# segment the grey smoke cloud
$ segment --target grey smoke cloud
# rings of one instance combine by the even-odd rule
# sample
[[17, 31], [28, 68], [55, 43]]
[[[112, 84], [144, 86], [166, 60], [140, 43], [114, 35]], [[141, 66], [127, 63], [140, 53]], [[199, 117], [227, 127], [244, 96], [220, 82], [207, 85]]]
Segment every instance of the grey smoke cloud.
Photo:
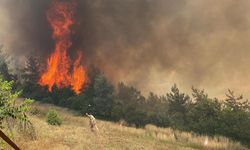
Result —
[[[219, 1], [211, 0], [124, 0], [120, 1], [116, 0], [75, 0], [78, 4], [76, 16], [76, 24], [73, 28], [75, 32], [72, 37], [74, 45], [70, 51], [80, 50], [84, 51], [86, 63], [93, 63], [100, 67], [109, 77], [113, 82], [124, 81], [141, 89], [145, 93], [151, 91], [161, 94], [166, 93], [173, 84], [177, 83], [183, 90], [188, 91], [192, 85], [198, 87], [207, 89], [208, 93], [214, 96], [222, 96], [228, 87], [249, 96], [250, 83], [249, 66], [250, 62], [249, 58], [250, 54], [250, 24], [249, 17], [250, 11], [249, 7], [250, 1], [246, 0], [221, 0]], [[7, 50], [17, 56], [36, 53], [45, 57], [48, 56], [53, 48], [53, 41], [50, 36], [51, 32], [50, 28], [47, 22], [45, 13], [49, 6], [51, 0], [0, 0], [0, 42], [4, 44]]]

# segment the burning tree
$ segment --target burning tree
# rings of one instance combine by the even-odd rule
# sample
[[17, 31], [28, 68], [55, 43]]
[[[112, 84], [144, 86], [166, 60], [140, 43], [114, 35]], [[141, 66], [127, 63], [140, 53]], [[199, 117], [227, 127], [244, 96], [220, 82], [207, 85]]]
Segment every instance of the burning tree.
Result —
[[70, 38], [72, 32], [70, 28], [74, 23], [73, 16], [75, 12], [75, 4], [70, 2], [66, 2], [55, 0], [52, 4], [50, 8], [47, 13], [47, 19], [52, 29], [52, 37], [55, 41], [54, 51], [51, 55], [47, 61], [47, 70], [42, 74], [40, 79], [39, 84], [43, 86], [48, 86], [48, 90], [51, 91], [54, 84], [59, 88], [71, 87], [74, 92], [78, 94], [80, 93], [83, 86], [86, 82], [86, 72], [85, 68], [81, 64], [82, 54], [78, 52], [77, 58], [72, 61], [67, 53], [68, 49], [73, 45]]

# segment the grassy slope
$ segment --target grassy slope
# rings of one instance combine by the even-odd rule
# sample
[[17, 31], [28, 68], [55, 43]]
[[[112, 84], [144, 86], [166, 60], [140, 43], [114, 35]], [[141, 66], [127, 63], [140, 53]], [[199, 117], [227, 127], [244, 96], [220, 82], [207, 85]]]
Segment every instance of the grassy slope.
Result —
[[[71, 149], [78, 150], [89, 150], [87, 149], [95, 150], [99, 149], [112, 150], [118, 150], [122, 149], [127, 150], [164, 150], [181, 150], [204, 149], [245, 149], [238, 143], [231, 143], [225, 138], [219, 137], [215, 139], [209, 138], [207, 147], [203, 144], [206, 137], [198, 137], [188, 133], [180, 132], [176, 131], [176, 134], [179, 140], [174, 139], [173, 132], [171, 129], [156, 128], [155, 126], [149, 125], [144, 129], [137, 129], [130, 127], [125, 127], [115, 123], [97, 120], [97, 125], [99, 129], [98, 134], [91, 132], [89, 127], [88, 120], [86, 117], [79, 116], [75, 113], [62, 108], [46, 104], [41, 104], [36, 102], [34, 106], [41, 112], [37, 115], [28, 115], [34, 125], [37, 132], [37, 140], [32, 140], [28, 138], [23, 138], [23, 135], [15, 133], [15, 141], [22, 149], [29, 150], [67, 150]], [[57, 110], [62, 117], [64, 121], [62, 126], [51, 126], [46, 123], [45, 119], [45, 115], [49, 108], [53, 108]]]

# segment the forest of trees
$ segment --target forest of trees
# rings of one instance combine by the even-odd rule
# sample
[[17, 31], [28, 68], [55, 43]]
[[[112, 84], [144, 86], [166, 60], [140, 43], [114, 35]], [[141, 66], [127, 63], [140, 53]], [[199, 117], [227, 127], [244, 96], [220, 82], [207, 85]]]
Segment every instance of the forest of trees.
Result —
[[173, 85], [170, 91], [163, 95], [159, 96], [151, 92], [147, 97], [143, 96], [139, 90], [132, 86], [127, 85], [122, 82], [115, 86], [107, 79], [104, 73], [94, 66], [90, 66], [88, 69], [88, 82], [79, 95], [76, 95], [70, 88], [58, 89], [55, 85], [51, 93], [47, 91], [46, 87], [42, 87], [37, 84], [39, 78], [40, 70], [39, 60], [35, 57], [31, 56], [27, 58], [25, 67], [21, 71], [21, 75], [19, 76], [9, 73], [8, 65], [3, 56], [0, 56], [0, 73], [6, 81], [14, 80], [16, 88], [23, 90], [23, 97], [29, 98], [46, 103], [50, 103], [75, 110], [83, 114], [88, 113], [92, 114], [98, 118], [113, 121], [125, 121], [129, 126], [143, 127], [147, 124], [154, 124], [161, 127], [170, 127], [181, 130], [194, 132], [198, 134], [205, 134], [213, 136], [220, 135], [225, 136], [249, 146], [250, 140], [250, 103], [241, 96], [237, 96], [233, 91], [229, 90], [226, 94], [224, 100], [209, 97], [205, 91], [193, 87], [191, 95], [181, 92], [177, 85]]

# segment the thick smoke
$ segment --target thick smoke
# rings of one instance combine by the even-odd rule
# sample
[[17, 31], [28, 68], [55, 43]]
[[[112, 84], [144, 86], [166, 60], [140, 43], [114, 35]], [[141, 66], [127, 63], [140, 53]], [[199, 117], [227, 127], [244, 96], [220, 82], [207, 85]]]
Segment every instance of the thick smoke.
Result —
[[[72, 37], [74, 46], [71, 49], [73, 55], [75, 50], [82, 50], [85, 55], [86, 64], [93, 63], [102, 69], [114, 83], [120, 81], [124, 81], [141, 89], [145, 93], [151, 91], [162, 94], [167, 92], [173, 83], [177, 83], [184, 90], [189, 89], [192, 85], [196, 87], [207, 89], [208, 92], [214, 96], [221, 96], [229, 88], [248, 95], [247, 91], [250, 89], [250, 76], [248, 71], [250, 62], [249, 58], [250, 54], [250, 18], [248, 17], [250, 12], [250, 1], [246, 0], [222, 0], [218, 1], [212, 0], [203, 1], [199, 0], [105, 0], [74, 0], [78, 5], [75, 18], [76, 24], [73, 28], [75, 32]], [[53, 48], [53, 41], [51, 37], [51, 30], [46, 19], [46, 12], [52, 0], [0, 0], [0, 43], [4, 44], [6, 49], [18, 57], [32, 53], [40, 55], [46, 58], [50, 53]]]

